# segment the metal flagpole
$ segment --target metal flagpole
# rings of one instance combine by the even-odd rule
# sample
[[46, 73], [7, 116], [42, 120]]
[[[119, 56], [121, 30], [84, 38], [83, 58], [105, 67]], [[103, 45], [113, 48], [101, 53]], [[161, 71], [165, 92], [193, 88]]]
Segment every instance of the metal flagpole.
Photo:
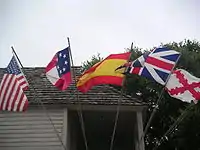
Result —
[[[22, 68], [23, 68], [22, 64], [20, 60], [15, 51], [13, 46], [11, 46], [11, 47], [13, 54], [14, 57], [17, 58], [18, 62]], [[26, 81], [29, 87], [29, 83], [23, 72], [21, 68], [19, 66], [19, 68], [21, 72], [25, 78]]]
[[22, 68], [23, 68], [23, 66], [20, 60], [15, 51], [13, 46], [11, 46], [12, 51], [17, 59]]
[[[122, 87], [120, 93], [120, 97], [118, 98], [118, 102], [116, 114], [115, 119], [113, 131], [111, 139], [110, 148], [110, 150], [114, 149], [113, 148], [114, 143], [114, 139], [116, 131], [117, 125], [118, 122], [120, 109], [122, 96], [124, 91], [124, 86], [126, 78], [124, 77], [123, 81], [122, 82]], [[133, 48], [133, 41], [131, 45], [131, 51]], [[129, 62], [131, 55], [130, 53], [130, 56], [128, 60], [126, 61]]]
[[155, 108], [154, 108], [152, 113], [151, 114], [146, 126], [144, 131], [142, 135], [140, 141], [139, 139], [139, 144], [142, 139], [143, 139], [147, 132], [149, 127], [156, 112], [158, 108], [158, 106], [163, 96], [164, 91], [168, 81], [172, 73], [172, 72], [177, 64], [177, 63], [179, 60], [181, 56], [181, 53], [178, 58], [175, 63], [175, 64], [171, 70], [169, 75], [168, 76], [164, 86], [162, 89], [156, 104]]
[[[52, 120], [47, 110], [41, 100], [38, 99], [38, 100], [42, 107], [46, 115], [49, 120], [49, 121], [53, 128], [55, 133], [56, 133], [57, 136], [62, 145], [62, 147], [65, 149], [63, 150], [67, 150], [67, 149], [62, 140], [62, 139], [57, 131], [55, 126], [54, 125]], [[22, 73], [23, 73], [22, 70], [24, 67], [23, 66], [18, 56], [17, 57], [17, 53], [15, 51], [13, 45], [11, 48], [14, 54], [22, 68], [22, 69], [20, 68]], [[29, 84], [29, 87], [32, 87], [34, 92], [34, 100], [36, 95], [37, 97], [38, 95], [36, 93], [35, 87], [34, 86]], [[26, 78], [27, 82], [28, 84], [28, 81]]]
[[[85, 131], [84, 121], [82, 112], [82, 108], [81, 104], [79, 100], [79, 93], [77, 89], [76, 88], [77, 95], [77, 99], [79, 107], [78, 111], [79, 119], [81, 126], [83, 136], [86, 150], [88, 150], [88, 144]], [[76, 73], [76, 71], [75, 71], [72, 57], [71, 48], [69, 37], [66, 39], [68, 40], [69, 50], [71, 60], [72, 64], [73, 69], [72, 67], [74, 77], [75, 85], [77, 84]]]

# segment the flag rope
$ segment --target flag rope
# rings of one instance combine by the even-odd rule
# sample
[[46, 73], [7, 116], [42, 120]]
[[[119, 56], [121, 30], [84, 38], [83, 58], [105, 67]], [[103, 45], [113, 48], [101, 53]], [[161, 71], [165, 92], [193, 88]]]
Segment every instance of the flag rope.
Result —
[[[48, 112], [48, 111], [41, 100], [38, 100], [42, 107], [42, 108], [44, 111], [47, 117], [48, 118], [50, 123], [53, 127], [54, 131], [56, 134], [58, 138], [61, 143], [63, 148], [65, 149], [63, 150], [67, 150], [66, 146], [65, 146], [61, 137], [56, 129], [56, 128]], [[35, 92], [35, 88], [32, 86], [34, 90], [34, 96], [36, 93]]]
[[193, 108], [194, 105], [195, 107], [195, 103], [190, 104], [184, 111], [184, 112], [181, 113], [181, 114], [177, 119], [170, 127], [160, 139], [156, 145], [152, 150], [156, 150], [162, 143], [163, 141], [164, 143], [164, 141], [167, 137], [167, 136], [171, 134], [174, 130], [181, 122], [188, 114], [188, 111]]
[[[41, 104], [42, 108], [46, 115], [49, 121], [53, 128], [55, 133], [56, 133], [58, 139], [61, 143], [61, 144], [64, 149], [64, 150], [68, 150], [67, 149], [62, 140], [59, 134], [56, 129], [56, 127], [55, 127], [51, 118], [46, 108], [43, 103], [39, 98], [38, 101], [37, 100], [35, 96], [38, 96], [36, 93], [35, 87], [34, 86], [29, 84], [29, 87], [32, 87], [34, 92], [34, 100], [37, 102]], [[22, 67], [21, 70], [21, 72], [23, 68], [24, 68], [21, 62], [14, 49], [14, 47], [11, 47], [14, 54], [19, 62], [19, 63], [21, 66]], [[28, 80], [27, 81], [28, 83]]]
[[[78, 111], [79, 120], [81, 125], [82, 135], [83, 133], [84, 142], [86, 150], [88, 150], [88, 141], [87, 141], [85, 129], [83, 116], [82, 107], [81, 103], [79, 99], [79, 93], [76, 87], [76, 93], [78, 104], [78, 108], [77, 113]], [[68, 40], [69, 50], [71, 60], [72, 64], [72, 66], [74, 66], [72, 56], [70, 42], [69, 37], [66, 39]], [[75, 69], [73, 67], [72, 71], [73, 70], [74, 79], [75, 85], [77, 84], [76, 73]]]

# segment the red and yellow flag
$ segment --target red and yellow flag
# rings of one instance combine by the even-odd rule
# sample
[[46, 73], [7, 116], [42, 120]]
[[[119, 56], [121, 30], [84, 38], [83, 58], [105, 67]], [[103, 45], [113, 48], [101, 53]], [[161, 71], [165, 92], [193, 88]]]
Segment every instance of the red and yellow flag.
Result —
[[77, 87], [81, 92], [85, 93], [94, 86], [96, 85], [105, 84], [111, 84], [115, 85], [122, 86], [122, 83], [124, 75], [122, 73], [124, 72], [124, 68], [115, 71], [116, 69], [117, 68], [127, 62], [131, 53], [129, 52], [125, 53], [117, 54], [112, 54], [100, 62], [96, 64], [84, 72], [79, 79], [77, 83]]

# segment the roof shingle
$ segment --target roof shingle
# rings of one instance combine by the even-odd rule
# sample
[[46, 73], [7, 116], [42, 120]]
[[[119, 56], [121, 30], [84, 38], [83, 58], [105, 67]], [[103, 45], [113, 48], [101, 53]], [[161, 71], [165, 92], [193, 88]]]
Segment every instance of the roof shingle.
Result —
[[[83, 104], [100, 105], [117, 105], [118, 101], [120, 97], [120, 92], [111, 86], [107, 85], [103, 85], [95, 86], [85, 94], [81, 93], [76, 90], [75, 82], [72, 83], [70, 87], [66, 90], [64, 91], [60, 91], [49, 82], [45, 75], [44, 71], [45, 67], [38, 67], [34, 68], [28, 67], [30, 68], [23, 68], [23, 71], [27, 78], [31, 87], [25, 92], [27, 96], [30, 103], [31, 104], [37, 104], [37, 99], [39, 98], [45, 104], [78, 104], [76, 103], [80, 102]], [[139, 105], [137, 106], [143, 105], [143, 103], [138, 101], [138, 99], [125, 95], [122, 96], [121, 104], [124, 105]], [[80, 75], [80, 67], [72, 67], [74, 68], [77, 75]], [[0, 82], [2, 78], [3, 77], [4, 69], [0, 67]], [[78, 94], [79, 100], [79, 102], [77, 98], [77, 94]]]

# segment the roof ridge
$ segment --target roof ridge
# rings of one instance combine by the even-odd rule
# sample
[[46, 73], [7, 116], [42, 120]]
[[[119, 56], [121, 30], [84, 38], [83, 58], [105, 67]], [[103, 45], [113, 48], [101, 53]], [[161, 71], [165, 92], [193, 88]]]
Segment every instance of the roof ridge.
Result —
[[[33, 88], [36, 90], [37, 96], [39, 98], [46, 104], [77, 104], [78, 102], [76, 98], [72, 98], [72, 93], [76, 87], [75, 82], [72, 84], [70, 86], [66, 91], [62, 91], [62, 92], [56, 89], [48, 80], [45, 75], [44, 71], [44, 67], [25, 67], [24, 70], [25, 73], [27, 78], [33, 86], [28, 89], [30, 90], [26, 91], [25, 92], [31, 104], [35, 104], [34, 99], [34, 95]], [[117, 89], [110, 85], [108, 85], [102, 84], [104, 85], [99, 85], [95, 86], [86, 93], [85, 94], [81, 93], [80, 92], [79, 96], [81, 103], [85, 104], [94, 105], [116, 105], [118, 104], [118, 100], [120, 93]], [[145, 103], [130, 95], [124, 94], [123, 95], [121, 104], [124, 105], [134, 105], [141, 106], [145, 104]], [[3, 76], [3, 69], [0, 69], [0, 81]], [[75, 70], [77, 73], [79, 70], [78, 66]]]

